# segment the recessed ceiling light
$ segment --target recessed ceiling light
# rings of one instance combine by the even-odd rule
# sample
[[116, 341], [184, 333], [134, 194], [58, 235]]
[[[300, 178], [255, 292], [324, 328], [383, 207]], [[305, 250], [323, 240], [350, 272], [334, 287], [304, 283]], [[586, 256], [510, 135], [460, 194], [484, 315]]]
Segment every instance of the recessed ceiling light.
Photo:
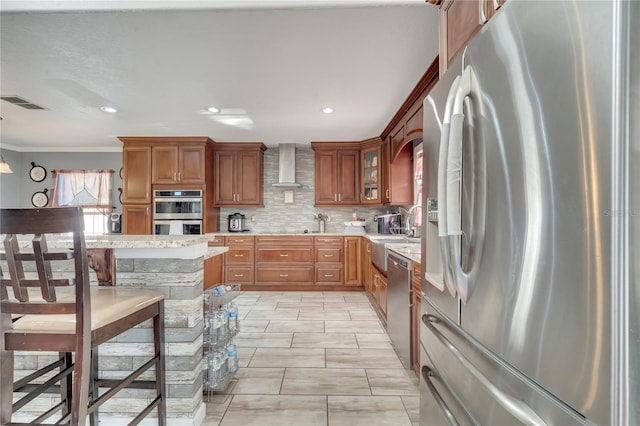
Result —
[[334, 112], [334, 109], [330, 107], [324, 107], [323, 109], [322, 107], [322, 112], [326, 114], [330, 114]]
[[208, 107], [207, 110], [208, 111], [212, 113], [216, 113], [220, 112], [220, 109], [216, 107]]
[[100, 108], [102, 112], [103, 111], [104, 112], [113, 114], [118, 112], [116, 108], [108, 106], [104, 106]]

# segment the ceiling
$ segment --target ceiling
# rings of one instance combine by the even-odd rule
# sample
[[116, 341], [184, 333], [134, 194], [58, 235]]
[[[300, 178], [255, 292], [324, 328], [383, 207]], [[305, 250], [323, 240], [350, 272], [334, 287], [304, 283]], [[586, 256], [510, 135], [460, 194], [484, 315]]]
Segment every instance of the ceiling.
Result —
[[[363, 140], [381, 133], [436, 56], [438, 43], [437, 9], [421, 0], [292, 1], [288, 0], [142, 1], [2, 1], [0, 17], [0, 96], [18, 96], [45, 109], [31, 110], [0, 100], [0, 148], [19, 151], [120, 151], [118, 136], [208, 136], [219, 142], [263, 141], [268, 147], [287, 142]], [[101, 106], [113, 106], [119, 111], [111, 115], [100, 110]], [[207, 112], [208, 105], [222, 108], [220, 113]], [[326, 105], [335, 109], [331, 115], [320, 112]]]

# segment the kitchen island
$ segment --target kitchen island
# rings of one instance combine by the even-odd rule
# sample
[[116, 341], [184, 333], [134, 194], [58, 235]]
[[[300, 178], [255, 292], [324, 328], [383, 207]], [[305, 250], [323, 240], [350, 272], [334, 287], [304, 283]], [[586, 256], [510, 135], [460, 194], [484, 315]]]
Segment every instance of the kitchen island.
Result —
[[[203, 365], [202, 348], [203, 318], [203, 263], [206, 258], [219, 255], [227, 251], [227, 247], [208, 247], [206, 236], [110, 235], [106, 236], [86, 237], [87, 248], [113, 248], [116, 259], [116, 286], [140, 287], [165, 293], [165, 336], [167, 415], [167, 423], [171, 425], [200, 425], [205, 417], [205, 408], [202, 398], [202, 371]], [[152, 350], [152, 328], [149, 322], [126, 332], [109, 342], [100, 346], [99, 376], [106, 378], [121, 378], [138, 367]], [[135, 413], [153, 397], [154, 390], [122, 390], [100, 408], [100, 420], [102, 424], [114, 425], [127, 424]], [[50, 359], [53, 355], [42, 352], [30, 352], [17, 354], [15, 364], [15, 378], [23, 377]], [[33, 407], [33, 411], [41, 411], [56, 404], [56, 395], [39, 398], [14, 416], [14, 421], [30, 421], [28, 407]], [[49, 248], [66, 247], [65, 241], [49, 241]], [[155, 412], [142, 424], [156, 424]], [[91, 283], [97, 285], [96, 274], [90, 269]]]

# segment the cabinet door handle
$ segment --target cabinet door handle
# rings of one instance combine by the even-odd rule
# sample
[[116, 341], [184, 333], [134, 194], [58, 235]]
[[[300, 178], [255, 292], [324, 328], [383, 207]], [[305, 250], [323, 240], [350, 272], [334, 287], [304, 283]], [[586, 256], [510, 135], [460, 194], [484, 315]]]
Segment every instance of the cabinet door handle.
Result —
[[281, 274], [278, 276], [283, 277], [287, 277], [290, 275], [286, 274]]
[[387, 195], [385, 195], [388, 200], [390, 197], [390, 190], [388, 189], [386, 189], [385, 194]]
[[338, 193], [338, 202], [341, 202], [341, 193]]
[[337, 193], [334, 193], [334, 201], [338, 202], [337, 201]]
[[286, 254], [280, 254], [280, 257], [287, 257], [290, 255]]

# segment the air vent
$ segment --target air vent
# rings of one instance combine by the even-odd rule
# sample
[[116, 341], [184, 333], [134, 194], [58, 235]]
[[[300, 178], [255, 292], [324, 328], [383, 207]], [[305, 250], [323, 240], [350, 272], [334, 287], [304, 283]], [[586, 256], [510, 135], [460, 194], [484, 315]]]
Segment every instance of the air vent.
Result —
[[45, 108], [31, 102], [23, 98], [16, 96], [0, 96], [0, 99], [24, 108], [31, 110], [44, 110]]

